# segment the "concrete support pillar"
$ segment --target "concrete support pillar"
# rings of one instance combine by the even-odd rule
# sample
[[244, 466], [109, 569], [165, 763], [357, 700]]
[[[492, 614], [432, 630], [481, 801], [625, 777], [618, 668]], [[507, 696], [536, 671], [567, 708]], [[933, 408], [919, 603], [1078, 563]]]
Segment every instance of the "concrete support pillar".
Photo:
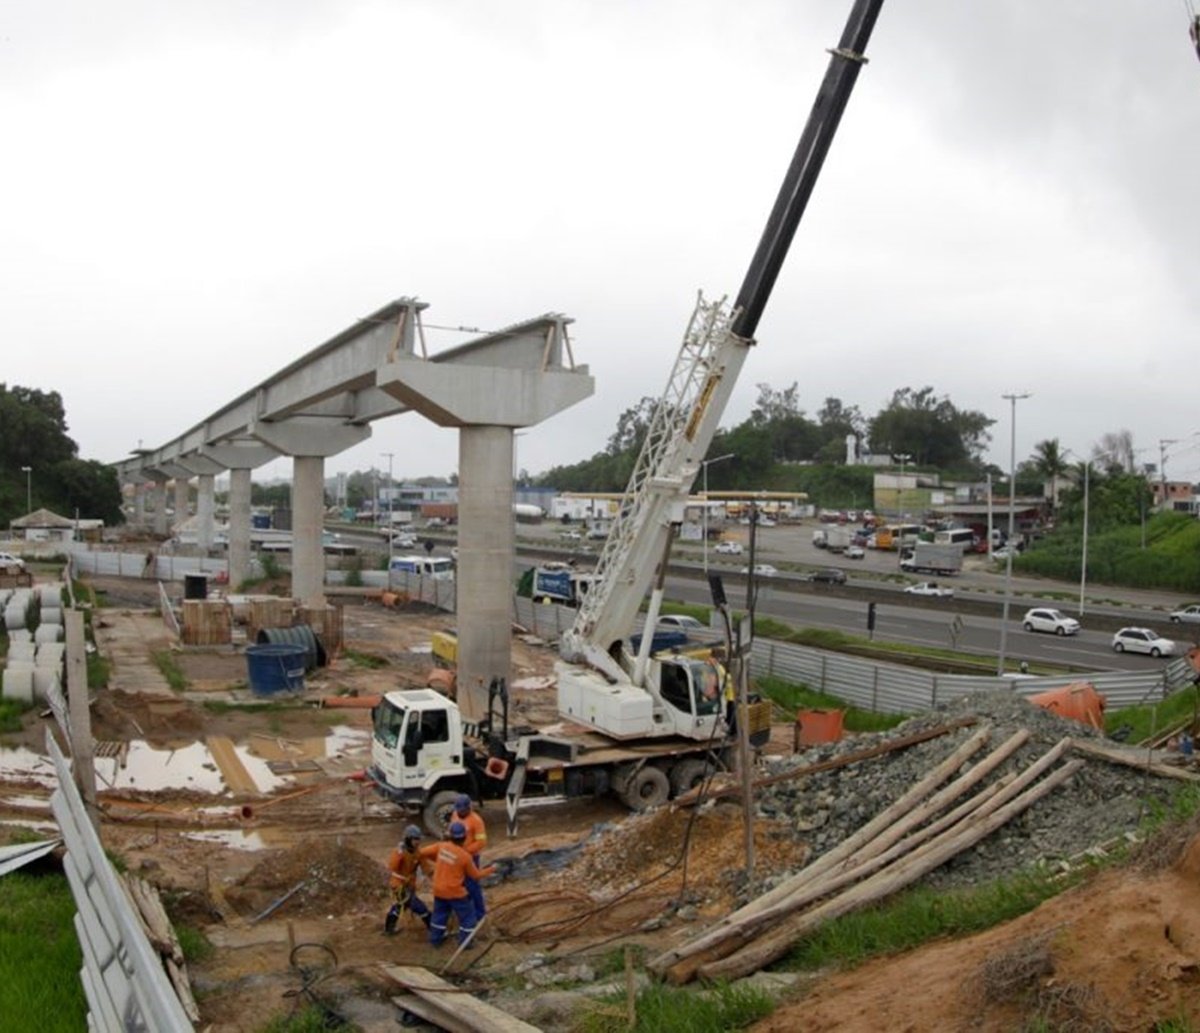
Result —
[[174, 478], [174, 525], [181, 525], [189, 518], [189, 479], [178, 475]]
[[465, 720], [477, 721], [485, 717], [488, 685], [494, 676], [510, 680], [513, 569], [515, 546], [512, 476], [514, 435], [512, 428], [500, 426], [464, 426], [459, 433], [459, 490], [458, 513], [460, 546], [469, 543], [471, 562], [458, 565], [456, 598], [459, 629], [471, 628], [476, 633], [459, 637], [457, 683], [457, 700]]
[[292, 505], [293, 516], [292, 541], [292, 594], [307, 607], [324, 606], [324, 557], [322, 539], [324, 511], [324, 458], [319, 456], [294, 456], [293, 462]]
[[153, 499], [154, 505], [153, 528], [156, 535], [163, 537], [169, 535], [169, 526], [167, 516], [167, 502], [166, 479], [160, 477], [153, 480]]
[[197, 511], [197, 543], [204, 552], [213, 548], [215, 538], [214, 517], [215, 506], [214, 497], [215, 475], [208, 473], [198, 474]]
[[251, 470], [247, 468], [232, 468], [230, 472], [229, 515], [229, 544], [228, 549], [229, 583], [232, 588], [242, 584], [250, 577], [251, 543]]
[[145, 503], [146, 497], [145, 482], [140, 479], [135, 483], [134, 490], [134, 522], [137, 527], [142, 528], [146, 527], [146, 510]]

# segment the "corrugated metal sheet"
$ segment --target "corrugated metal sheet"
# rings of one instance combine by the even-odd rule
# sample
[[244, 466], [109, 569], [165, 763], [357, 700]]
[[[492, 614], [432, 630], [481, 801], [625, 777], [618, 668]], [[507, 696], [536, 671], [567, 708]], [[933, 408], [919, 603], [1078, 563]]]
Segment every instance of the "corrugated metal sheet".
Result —
[[58, 839], [28, 843], [23, 843], [10, 846], [0, 847], [0, 876], [6, 875], [48, 854], [59, 845], [62, 841]]
[[81, 977], [90, 1011], [89, 1028], [109, 1033], [184, 1033], [193, 1029], [166, 974], [110, 864], [86, 812], [67, 763], [48, 728], [45, 742], [57, 772], [58, 784], [50, 802], [67, 848], [64, 866], [78, 910], [74, 922], [83, 954]]

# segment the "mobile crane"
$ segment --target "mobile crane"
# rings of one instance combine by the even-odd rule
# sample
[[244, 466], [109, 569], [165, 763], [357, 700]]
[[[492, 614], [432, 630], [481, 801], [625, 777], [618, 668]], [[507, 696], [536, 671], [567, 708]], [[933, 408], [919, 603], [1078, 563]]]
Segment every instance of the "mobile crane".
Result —
[[[456, 792], [468, 792], [477, 799], [505, 798], [512, 835], [520, 802], [529, 797], [564, 798], [613, 792], [633, 809], [646, 809], [694, 786], [712, 767], [726, 766], [732, 749], [721, 706], [712, 689], [725, 683], [725, 672], [710, 650], [677, 642], [672, 650], [657, 648], [655, 634], [670, 539], [754, 339], [754, 334], [855, 83], [883, 0], [855, 0], [746, 276], [732, 305], [700, 295], [596, 569], [596, 576], [561, 644], [557, 669], [559, 714], [574, 726], [509, 735], [506, 693], [495, 682], [489, 691], [488, 719], [478, 728], [465, 728], [455, 703], [430, 689], [388, 692], [375, 709], [372, 761], [367, 774], [382, 793], [408, 809], [423, 809], [426, 824], [438, 832]], [[654, 575], [658, 576], [640, 637], [629, 637]], [[497, 729], [492, 711], [497, 698], [503, 706], [503, 726]]]

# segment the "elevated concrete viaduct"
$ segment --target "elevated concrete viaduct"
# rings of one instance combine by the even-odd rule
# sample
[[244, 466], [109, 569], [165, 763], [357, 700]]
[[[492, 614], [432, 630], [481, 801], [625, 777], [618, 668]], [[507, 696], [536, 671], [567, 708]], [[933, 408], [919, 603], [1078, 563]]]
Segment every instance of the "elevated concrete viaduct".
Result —
[[483, 717], [489, 679], [510, 676], [511, 573], [514, 556], [512, 482], [514, 429], [533, 425], [592, 395], [595, 386], [586, 366], [575, 366], [567, 333], [568, 317], [545, 314], [428, 357], [420, 318], [426, 303], [405, 297], [384, 306], [251, 389], [175, 439], [156, 449], [139, 449], [132, 458], [116, 464], [120, 480], [137, 485], [137, 517], [144, 521], [144, 488], [151, 481], [155, 498], [155, 529], [164, 534], [166, 482], [174, 480], [176, 515], [187, 514], [188, 481], [197, 477], [198, 543], [208, 549], [214, 541], [213, 484], [216, 474], [230, 470], [230, 580], [234, 585], [246, 579], [250, 555], [250, 470], [280, 455], [293, 459], [293, 594], [309, 607], [323, 604], [324, 556], [321, 543], [325, 459], [369, 438], [373, 421], [414, 410], [442, 426], [459, 428], [459, 581], [457, 587], [459, 650], [459, 702], [468, 721]]

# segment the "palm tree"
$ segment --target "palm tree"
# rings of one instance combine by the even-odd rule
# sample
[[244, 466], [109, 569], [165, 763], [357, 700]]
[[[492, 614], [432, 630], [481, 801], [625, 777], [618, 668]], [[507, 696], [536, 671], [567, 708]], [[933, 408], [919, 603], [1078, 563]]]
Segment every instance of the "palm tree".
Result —
[[1070, 468], [1058, 439], [1043, 440], [1035, 445], [1033, 464], [1040, 476], [1051, 483], [1051, 499], [1052, 511], [1056, 509], [1058, 504], [1057, 482]]

